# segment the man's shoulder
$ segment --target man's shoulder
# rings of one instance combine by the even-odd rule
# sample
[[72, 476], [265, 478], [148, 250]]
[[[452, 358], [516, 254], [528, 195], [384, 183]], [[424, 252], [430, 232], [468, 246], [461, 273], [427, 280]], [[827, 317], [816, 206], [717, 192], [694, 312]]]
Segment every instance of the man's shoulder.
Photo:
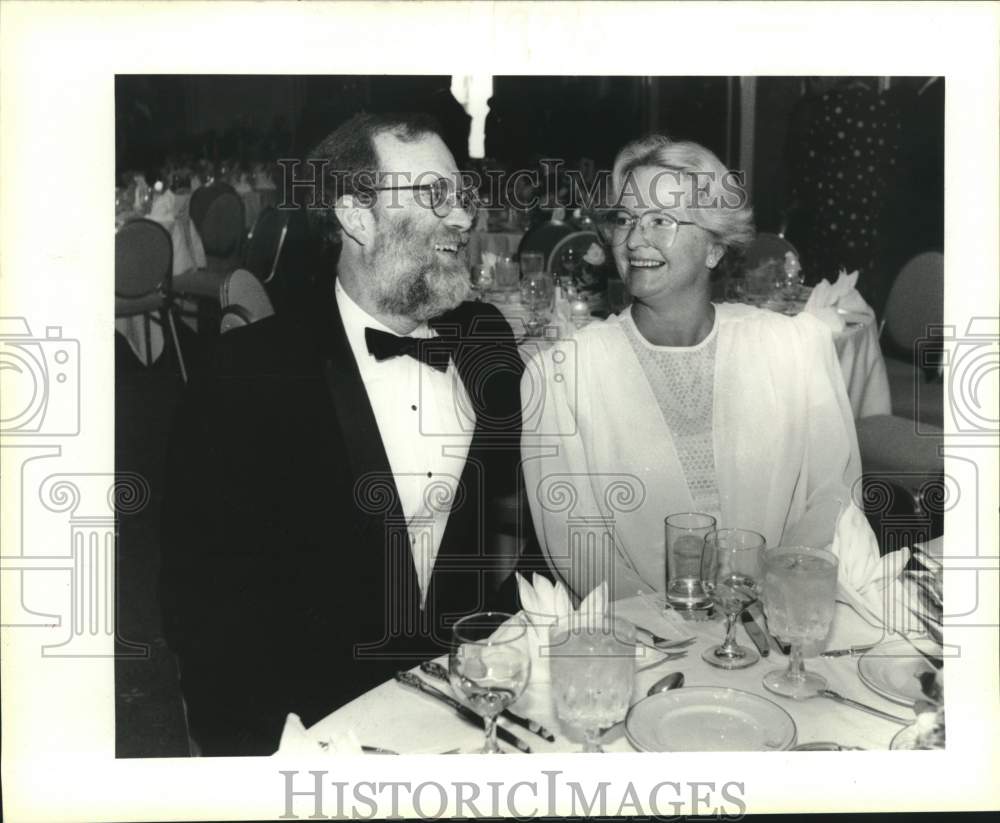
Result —
[[249, 325], [234, 329], [220, 336], [215, 346], [212, 359], [212, 370], [217, 376], [232, 377], [293, 372], [301, 369], [313, 361], [318, 346], [316, 331], [308, 322], [295, 322], [289, 318], [274, 315]]

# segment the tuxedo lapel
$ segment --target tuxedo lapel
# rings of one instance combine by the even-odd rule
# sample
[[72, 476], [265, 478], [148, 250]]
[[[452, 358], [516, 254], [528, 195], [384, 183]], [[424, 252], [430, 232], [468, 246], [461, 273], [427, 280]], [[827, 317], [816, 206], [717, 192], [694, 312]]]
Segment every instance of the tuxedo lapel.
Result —
[[[328, 313], [329, 324], [322, 366], [325, 380], [348, 459], [348, 472], [354, 483], [358, 530], [362, 534], [375, 523], [384, 528], [385, 519], [398, 523], [404, 519], [398, 492], [391, 477], [391, 469], [375, 416], [344, 328], [336, 302], [332, 299]], [[392, 486], [392, 500], [380, 510], [363, 504], [364, 500], [384, 500], [384, 494], [372, 495], [370, 490], [378, 488], [384, 491], [386, 482]]]

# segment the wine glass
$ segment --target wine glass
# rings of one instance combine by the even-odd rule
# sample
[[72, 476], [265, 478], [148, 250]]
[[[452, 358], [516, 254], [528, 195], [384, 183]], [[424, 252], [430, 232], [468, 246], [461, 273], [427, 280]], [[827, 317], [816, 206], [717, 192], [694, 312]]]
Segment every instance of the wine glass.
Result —
[[704, 651], [701, 657], [711, 665], [728, 670], [744, 668], [757, 662], [761, 658], [755, 650], [738, 645], [735, 638], [736, 618], [746, 608], [759, 598], [761, 556], [766, 543], [765, 538], [756, 532], [739, 529], [722, 529], [710, 533], [705, 539], [702, 561], [702, 586], [715, 604], [726, 616], [726, 634], [723, 642]]
[[470, 282], [472, 287], [476, 293], [477, 299], [482, 300], [489, 291], [494, 282], [493, 272], [488, 266], [480, 264], [471, 267], [470, 272]]
[[520, 266], [522, 279], [524, 278], [543, 273], [545, 266], [545, 258], [543, 254], [539, 252], [522, 252], [520, 255]]
[[762, 679], [764, 687], [777, 694], [798, 699], [804, 699], [815, 695], [828, 685], [824, 677], [804, 670], [803, 657], [817, 655], [829, 631], [834, 614], [838, 561], [836, 556], [827, 550], [805, 547], [776, 547], [764, 551], [762, 595], [769, 631], [791, 646], [788, 670], [773, 670]]
[[630, 705], [635, 673], [635, 627], [624, 619], [603, 615], [574, 614], [552, 626], [549, 654], [556, 711], [560, 721], [583, 730], [585, 738], [584, 752], [601, 752], [600, 740], [610, 727], [624, 719]]
[[501, 752], [496, 739], [497, 716], [520, 697], [527, 684], [530, 672], [530, 659], [528, 653], [525, 622], [521, 617], [501, 612], [483, 612], [470, 615], [457, 621], [452, 630], [453, 640], [449, 658], [449, 681], [454, 691], [465, 697], [474, 709], [485, 718], [486, 743], [479, 753], [497, 754]]
[[523, 277], [520, 283], [521, 303], [529, 310], [530, 315], [526, 324], [530, 334], [538, 334], [543, 327], [546, 319], [543, 315], [550, 309], [554, 293], [554, 285], [551, 277], [542, 271], [540, 271]]
[[562, 253], [560, 257], [560, 262], [562, 270], [570, 279], [570, 283], [576, 283], [583, 265], [583, 257], [579, 250], [572, 245], [568, 245]]

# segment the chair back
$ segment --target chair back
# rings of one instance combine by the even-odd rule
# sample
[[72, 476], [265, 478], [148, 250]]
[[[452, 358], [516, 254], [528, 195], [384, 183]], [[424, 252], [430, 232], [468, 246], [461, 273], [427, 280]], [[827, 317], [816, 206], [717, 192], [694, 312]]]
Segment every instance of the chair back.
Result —
[[763, 232], [758, 234], [744, 253], [745, 269], [751, 271], [771, 259], [783, 263], [785, 258], [785, 254], [790, 251], [799, 257], [798, 251], [790, 242], [780, 235]]
[[906, 351], [912, 351], [917, 341], [927, 338], [930, 326], [943, 324], [943, 256], [940, 252], [930, 251], [917, 255], [903, 266], [892, 285], [886, 303], [884, 315], [884, 330], [891, 344]]
[[244, 207], [242, 199], [231, 186], [222, 182], [216, 182], [209, 186], [200, 188], [192, 194], [189, 208], [191, 217], [202, 241], [206, 256], [218, 258], [227, 258], [237, 253], [243, 236], [244, 228]]
[[523, 237], [518, 248], [519, 255], [529, 252], [537, 252], [542, 254], [544, 258], [543, 269], [550, 272], [549, 264], [553, 250], [560, 240], [574, 233], [574, 229], [566, 224], [547, 222], [530, 229]]
[[578, 253], [579, 259], [582, 263], [583, 257], [594, 243], [603, 247], [602, 239], [594, 231], [577, 231], [561, 238], [553, 247], [548, 257], [546, 271], [555, 276], [574, 273], [567, 270], [562, 261], [562, 256], [567, 249], [571, 248]]
[[159, 291], [165, 293], [169, 290], [172, 271], [172, 259], [173, 249], [171, 236], [162, 225], [147, 219], [139, 219], [126, 223], [115, 235], [115, 295], [121, 298], [137, 298], [153, 294]]
[[221, 329], [223, 333], [237, 327], [251, 324], [274, 314], [274, 309], [261, 281], [253, 274], [245, 269], [237, 269], [226, 276], [220, 288], [220, 302], [222, 309]]
[[274, 278], [287, 234], [289, 213], [272, 207], [267, 207], [260, 214], [248, 237], [243, 261], [244, 267], [252, 273], [263, 283], [270, 283]]

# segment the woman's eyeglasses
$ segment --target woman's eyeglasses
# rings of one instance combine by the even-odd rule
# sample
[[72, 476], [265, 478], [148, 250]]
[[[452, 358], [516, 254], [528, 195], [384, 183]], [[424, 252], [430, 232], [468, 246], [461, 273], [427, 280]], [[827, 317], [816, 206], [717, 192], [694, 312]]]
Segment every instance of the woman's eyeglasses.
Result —
[[679, 226], [684, 225], [698, 225], [692, 221], [679, 220], [666, 211], [650, 211], [638, 216], [622, 210], [608, 210], [598, 214], [598, 224], [605, 239], [609, 243], [616, 246], [624, 243], [634, 227], [638, 225], [644, 237], [657, 248], [669, 248], [675, 241]]
[[427, 184], [373, 187], [366, 187], [370, 191], [413, 191], [415, 203], [422, 207], [431, 209], [437, 217], [444, 218], [455, 208], [461, 209], [474, 221], [480, 206], [480, 201], [476, 189], [471, 187], [458, 188], [453, 179], [441, 177]]

